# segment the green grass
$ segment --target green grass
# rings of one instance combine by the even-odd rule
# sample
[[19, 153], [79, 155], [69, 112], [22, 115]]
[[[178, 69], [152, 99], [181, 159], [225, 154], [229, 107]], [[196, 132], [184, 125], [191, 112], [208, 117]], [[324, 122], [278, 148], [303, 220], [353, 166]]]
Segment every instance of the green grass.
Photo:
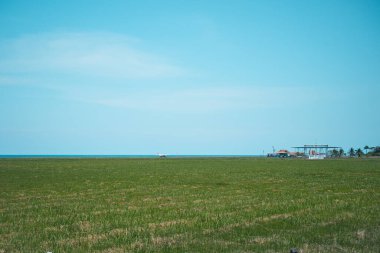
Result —
[[0, 159], [0, 252], [218, 252], [288, 252], [294, 246], [302, 252], [380, 252], [380, 159], [355, 159], [318, 161], [239, 158], [212, 158], [194, 159]]

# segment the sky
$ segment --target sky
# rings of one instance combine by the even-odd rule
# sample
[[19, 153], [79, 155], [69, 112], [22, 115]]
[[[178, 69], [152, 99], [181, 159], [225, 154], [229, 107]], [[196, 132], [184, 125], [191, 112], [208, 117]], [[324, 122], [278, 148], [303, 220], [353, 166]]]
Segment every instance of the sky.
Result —
[[0, 0], [0, 154], [68, 154], [89, 155], [100, 154], [129, 155], [165, 153], [175, 155], [259, 155], [279, 149], [308, 144], [326, 144], [348, 148], [380, 145], [380, 1], [318, 0], [303, 1], [293, 0], [247, 0], [226, 1], [143, 0], [101, 1]]

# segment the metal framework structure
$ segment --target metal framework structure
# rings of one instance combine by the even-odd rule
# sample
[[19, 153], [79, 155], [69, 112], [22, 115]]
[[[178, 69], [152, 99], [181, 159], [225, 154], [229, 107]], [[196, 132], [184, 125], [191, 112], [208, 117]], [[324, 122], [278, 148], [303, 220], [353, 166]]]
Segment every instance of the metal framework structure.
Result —
[[309, 158], [310, 159], [323, 159], [327, 157], [329, 149], [340, 149], [341, 147], [325, 145], [303, 145], [305, 146], [301, 146], [291, 147], [297, 150], [296, 151], [296, 152], [300, 153], [300, 150], [303, 150], [303, 155]]

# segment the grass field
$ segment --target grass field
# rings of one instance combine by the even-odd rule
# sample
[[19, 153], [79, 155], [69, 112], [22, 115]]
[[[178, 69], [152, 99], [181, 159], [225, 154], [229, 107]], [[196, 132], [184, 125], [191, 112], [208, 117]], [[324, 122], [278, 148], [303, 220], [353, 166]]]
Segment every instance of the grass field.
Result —
[[355, 159], [318, 161], [240, 158], [225, 158], [179, 159], [0, 159], [0, 252], [216, 252], [289, 252], [290, 248], [298, 248], [300, 252], [380, 252], [380, 159]]

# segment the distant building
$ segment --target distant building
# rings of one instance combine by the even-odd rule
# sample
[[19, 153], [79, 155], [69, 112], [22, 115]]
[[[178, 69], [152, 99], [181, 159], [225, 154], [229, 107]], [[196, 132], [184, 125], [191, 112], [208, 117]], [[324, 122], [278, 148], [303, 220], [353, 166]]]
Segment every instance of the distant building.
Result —
[[301, 146], [291, 147], [297, 150], [295, 152], [291, 152], [285, 149], [283, 149], [276, 151], [273, 148], [273, 153], [269, 153], [268, 152], [267, 157], [277, 157], [282, 158], [295, 157], [313, 159], [324, 159], [330, 155], [329, 150], [340, 149], [341, 149], [341, 147], [325, 145], [303, 145], [305, 146]]
[[277, 157], [284, 157], [282, 158], [289, 157], [289, 151], [284, 149], [278, 151], [275, 153], [279, 156]]
[[296, 152], [291, 152], [285, 149], [280, 149], [282, 150], [279, 150], [273, 153], [270, 153], [266, 156], [269, 157], [278, 157], [282, 158], [295, 157], [297, 156]]
[[340, 149], [341, 147], [332, 146], [326, 145], [303, 145], [305, 146], [300, 146], [292, 147], [297, 150], [296, 151], [297, 154], [303, 154], [303, 156], [308, 158], [309, 159], [324, 159], [329, 156], [328, 155], [329, 153], [328, 154], [329, 149]]

